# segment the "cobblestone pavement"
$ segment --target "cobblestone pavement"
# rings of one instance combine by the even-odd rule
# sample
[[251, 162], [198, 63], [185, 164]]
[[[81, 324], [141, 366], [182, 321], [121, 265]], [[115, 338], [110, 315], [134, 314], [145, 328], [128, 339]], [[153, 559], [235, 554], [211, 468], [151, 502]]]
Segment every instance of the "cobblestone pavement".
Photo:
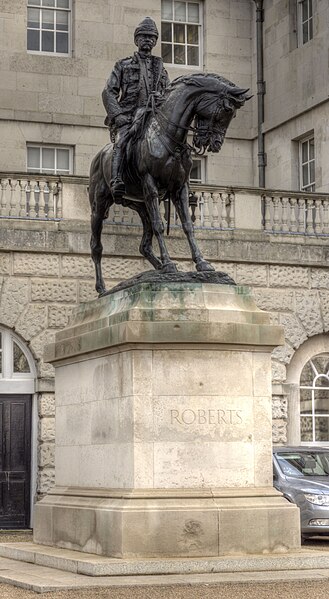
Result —
[[[254, 599], [327, 599], [329, 595], [329, 580], [313, 581], [272, 582], [268, 583], [261, 582], [208, 584], [153, 586], [144, 587], [134, 586], [116, 588], [82, 589], [51, 592], [43, 594], [44, 599], [250, 599], [250, 596]], [[0, 583], [0, 599], [38, 599], [39, 594], [9, 585]], [[329, 551], [329, 540], [309, 540], [304, 547], [310, 550], [318, 550]], [[28, 534], [16, 535], [0, 533], [0, 542], [7, 542], [30, 541]]]

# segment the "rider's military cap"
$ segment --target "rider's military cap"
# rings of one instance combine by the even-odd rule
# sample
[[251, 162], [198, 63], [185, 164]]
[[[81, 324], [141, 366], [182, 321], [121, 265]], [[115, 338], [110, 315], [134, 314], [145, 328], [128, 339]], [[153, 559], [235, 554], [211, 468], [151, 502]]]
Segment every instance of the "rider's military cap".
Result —
[[158, 38], [159, 34], [156, 24], [152, 18], [148, 17], [146, 17], [137, 27], [135, 30], [134, 34], [134, 38], [136, 41], [136, 37], [141, 34], [146, 34], [153, 35], [157, 38]]

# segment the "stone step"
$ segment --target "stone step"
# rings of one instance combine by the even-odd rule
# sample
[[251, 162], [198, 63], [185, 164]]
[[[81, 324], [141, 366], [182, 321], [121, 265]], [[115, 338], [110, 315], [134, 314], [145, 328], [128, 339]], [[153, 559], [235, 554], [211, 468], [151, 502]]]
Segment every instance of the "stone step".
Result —
[[59, 548], [21, 542], [19, 543], [6, 543], [0, 544], [0, 556], [5, 558], [92, 577], [109, 576], [170, 575], [227, 573], [260, 572], [319, 570], [329, 570], [329, 552], [304, 550], [294, 553], [271, 554], [261, 555], [242, 555], [205, 558], [167, 558], [125, 559], [111, 558]]

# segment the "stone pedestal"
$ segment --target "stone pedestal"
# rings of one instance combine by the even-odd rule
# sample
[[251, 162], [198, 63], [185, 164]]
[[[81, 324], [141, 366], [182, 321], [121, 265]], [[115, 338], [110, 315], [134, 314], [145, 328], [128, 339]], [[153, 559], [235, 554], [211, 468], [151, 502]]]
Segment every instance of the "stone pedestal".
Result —
[[177, 283], [142, 283], [78, 307], [70, 327], [57, 334], [56, 343], [48, 348], [47, 359], [56, 366], [56, 487], [35, 507], [35, 542], [116, 557], [216, 556], [228, 554], [276, 552], [300, 548], [299, 511], [272, 488], [271, 427], [271, 350], [283, 342], [282, 328], [270, 325], [268, 314], [258, 310], [246, 288], [225, 285]]

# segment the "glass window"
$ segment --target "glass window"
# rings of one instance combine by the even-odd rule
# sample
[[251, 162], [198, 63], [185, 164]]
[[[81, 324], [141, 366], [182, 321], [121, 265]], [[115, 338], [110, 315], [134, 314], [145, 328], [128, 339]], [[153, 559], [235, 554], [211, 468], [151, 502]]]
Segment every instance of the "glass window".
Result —
[[17, 373], [26, 373], [30, 372], [30, 368], [26, 357], [22, 350], [17, 344], [18, 343], [13, 342], [13, 358], [14, 372]]
[[313, 0], [297, 0], [298, 4], [299, 20], [299, 31], [300, 45], [303, 45], [310, 41], [313, 37]]
[[315, 138], [311, 137], [300, 141], [300, 186], [301, 190], [306, 191], [315, 191], [315, 160], [314, 139]]
[[24, 351], [24, 345], [21, 341], [17, 339], [16, 335], [10, 331], [5, 329], [0, 329], [0, 378], [7, 381], [15, 379], [17, 380], [22, 379], [29, 379], [34, 378], [32, 370], [33, 366], [31, 360], [28, 356], [28, 350]]
[[301, 375], [300, 386], [300, 411], [301, 443], [329, 443], [329, 353], [324, 353], [313, 357], [304, 367]]
[[73, 148], [69, 147], [41, 146], [29, 145], [27, 147], [27, 171], [32, 172], [54, 174], [72, 174], [73, 170], [72, 168], [73, 160]]
[[181, 65], [200, 66], [201, 62], [200, 56], [201, 52], [201, 6], [200, 2], [192, 2], [172, 0], [162, 0], [161, 47], [161, 52], [164, 62], [168, 64]]
[[204, 183], [205, 181], [205, 158], [194, 158], [193, 161], [192, 168], [190, 174], [190, 183]]
[[71, 0], [28, 0], [27, 17], [27, 47], [28, 51], [67, 55], [70, 51], [71, 4]]

